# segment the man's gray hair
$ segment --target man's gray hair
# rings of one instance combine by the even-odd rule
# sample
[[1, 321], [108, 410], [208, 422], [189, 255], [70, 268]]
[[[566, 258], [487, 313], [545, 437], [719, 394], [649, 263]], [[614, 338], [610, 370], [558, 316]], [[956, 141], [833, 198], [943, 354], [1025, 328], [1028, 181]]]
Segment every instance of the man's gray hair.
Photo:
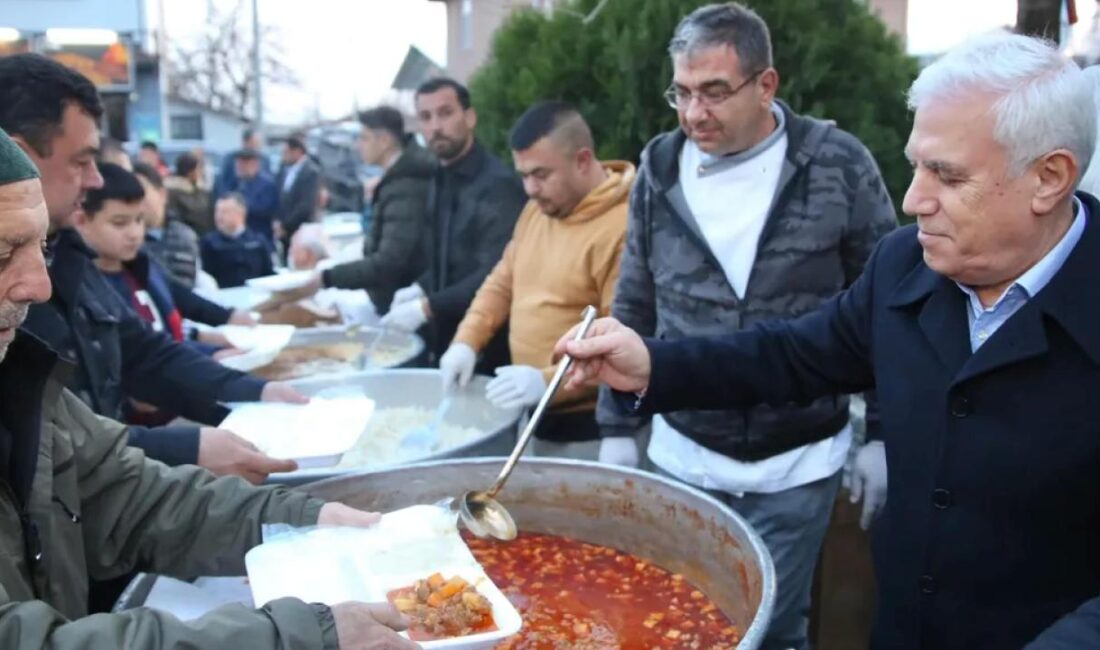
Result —
[[737, 52], [742, 74], [749, 76], [772, 66], [772, 48], [768, 26], [756, 12], [736, 2], [701, 6], [684, 18], [677, 27], [668, 47], [670, 55], [685, 54], [689, 56], [702, 49], [725, 46], [731, 47]]
[[292, 246], [299, 246], [311, 252], [320, 260], [328, 258], [327, 239], [322, 224], [316, 223], [307, 223], [300, 227], [292, 239]]
[[1035, 160], [1056, 149], [1067, 149], [1076, 156], [1082, 176], [1088, 168], [1097, 139], [1097, 118], [1092, 85], [1075, 63], [1061, 55], [1051, 42], [1002, 31], [974, 38], [952, 50], [922, 71], [909, 90], [908, 101], [911, 109], [918, 110], [928, 102], [986, 95], [993, 95], [994, 137], [1008, 152], [1011, 176], [1019, 175]]

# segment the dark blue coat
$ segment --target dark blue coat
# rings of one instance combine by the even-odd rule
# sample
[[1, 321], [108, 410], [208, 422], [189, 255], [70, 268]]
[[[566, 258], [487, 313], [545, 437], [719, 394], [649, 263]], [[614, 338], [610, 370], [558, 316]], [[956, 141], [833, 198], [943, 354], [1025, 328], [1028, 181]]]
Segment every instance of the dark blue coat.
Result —
[[[223, 366], [190, 347], [178, 344], [165, 333], [151, 331], [120, 297], [94, 265], [93, 254], [75, 230], [66, 229], [59, 232], [51, 243], [53, 258], [48, 271], [54, 289], [49, 302], [31, 305], [23, 328], [79, 366], [69, 377], [68, 386], [99, 415], [120, 420], [126, 396], [132, 397], [197, 421], [215, 425], [227, 412], [215, 402], [258, 400], [266, 382]], [[198, 427], [146, 429], [142, 427], [130, 427], [130, 444], [143, 448], [149, 456], [170, 464], [195, 463], [198, 449]]]
[[241, 286], [249, 279], [274, 274], [271, 250], [268, 243], [259, 235], [246, 229], [238, 238], [232, 238], [218, 231], [210, 232], [201, 239], [201, 250], [203, 270], [213, 276], [221, 288]]
[[[162, 311], [162, 316], [174, 309], [178, 309], [182, 318], [212, 326], [226, 325], [232, 315], [231, 310], [204, 298], [186, 286], [172, 278], [164, 267], [143, 250], [133, 261], [126, 263], [126, 268], [141, 282]], [[129, 298], [127, 289], [116, 284], [115, 288], [125, 300]]]
[[[873, 534], [880, 603], [872, 646], [885, 649], [994, 650], [1020, 648], [1058, 622], [1033, 648], [1100, 648], [1100, 601], [1087, 602], [1100, 595], [1100, 420], [1093, 409], [1100, 397], [1100, 205], [1092, 196], [1080, 195], [1092, 214], [1080, 242], [1052, 281], [1013, 316], [975, 354], [970, 351], [966, 298], [956, 284], [925, 267], [913, 226], [885, 238], [852, 288], [804, 318], [767, 324], [728, 337], [647, 342], [652, 355], [652, 382], [640, 410], [658, 412], [689, 408], [709, 409], [803, 402], [832, 393], [850, 393], [877, 387], [889, 472], [888, 502]], [[634, 400], [620, 395], [620, 405]]]
[[265, 172], [260, 172], [255, 178], [248, 180], [238, 180], [238, 191], [244, 196], [247, 208], [246, 217], [247, 228], [261, 236], [272, 246], [274, 241], [273, 224], [280, 202], [279, 188], [273, 178]]
[[[239, 179], [236, 173], [236, 160], [241, 150], [237, 150], [226, 156], [223, 161], [221, 169], [215, 180], [213, 195], [214, 200], [220, 199], [230, 192], [238, 191], [239, 187]], [[271, 177], [272, 174], [270, 159], [266, 155], [260, 155], [261, 171]]]

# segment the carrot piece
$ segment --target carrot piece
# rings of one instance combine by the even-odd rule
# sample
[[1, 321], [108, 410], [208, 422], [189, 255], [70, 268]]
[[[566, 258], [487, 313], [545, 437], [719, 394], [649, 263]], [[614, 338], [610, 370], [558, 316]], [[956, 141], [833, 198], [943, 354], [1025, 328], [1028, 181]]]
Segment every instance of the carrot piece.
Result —
[[460, 578], [451, 578], [453, 579], [440, 587], [435, 593], [443, 599], [448, 599], [464, 590], [467, 585], [465, 581]]

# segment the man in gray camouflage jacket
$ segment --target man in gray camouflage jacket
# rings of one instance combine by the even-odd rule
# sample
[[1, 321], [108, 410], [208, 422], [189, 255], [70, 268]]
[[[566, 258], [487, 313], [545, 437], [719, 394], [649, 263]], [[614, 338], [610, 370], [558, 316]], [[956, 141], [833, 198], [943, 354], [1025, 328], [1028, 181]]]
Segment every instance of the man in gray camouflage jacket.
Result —
[[[798, 115], [775, 99], [779, 78], [772, 61], [768, 27], [754, 12], [735, 3], [701, 7], [682, 21], [670, 45], [675, 77], [666, 99], [678, 113], [681, 129], [656, 137], [645, 149], [631, 199], [628, 236], [612, 315], [641, 334], [666, 338], [725, 334], [766, 320], [786, 318], [810, 312], [856, 279], [877, 241], [897, 225], [893, 206], [874, 160], [859, 140], [830, 123]], [[852, 440], [847, 396], [834, 396], [803, 405], [777, 404], [744, 411], [678, 412], [654, 418], [648, 456], [661, 472], [713, 493], [748, 520], [763, 537], [776, 563], [778, 598], [765, 648], [806, 648], [812, 575]], [[604, 462], [636, 461], [635, 440], [644, 422], [620, 412], [603, 389], [598, 414], [602, 436], [619, 444], [605, 444]], [[879, 487], [885, 489], [884, 457]]]

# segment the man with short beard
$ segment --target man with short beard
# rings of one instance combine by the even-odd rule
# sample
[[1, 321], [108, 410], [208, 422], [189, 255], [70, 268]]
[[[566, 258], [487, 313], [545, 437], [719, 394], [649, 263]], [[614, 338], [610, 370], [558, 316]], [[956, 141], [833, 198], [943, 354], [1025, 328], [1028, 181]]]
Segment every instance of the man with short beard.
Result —
[[[635, 175], [634, 165], [623, 161], [600, 161], [591, 129], [576, 108], [564, 102], [550, 101], [534, 105], [517, 120], [510, 134], [513, 161], [530, 199], [500, 260], [477, 293], [440, 365], [445, 390], [468, 383], [474, 370], [477, 353], [505, 323], [510, 323], [510, 349], [513, 365], [498, 367], [485, 392], [488, 401], [501, 409], [530, 408], [538, 403], [556, 369], [553, 348], [561, 332], [571, 327], [587, 304], [596, 306], [602, 314], [609, 314], [626, 233], [628, 199]], [[638, 454], [634, 438], [601, 438], [594, 415], [597, 394], [594, 388], [557, 391], [530, 447], [536, 455], [635, 464]]]
[[[417, 117], [422, 136], [441, 163], [430, 188], [428, 202], [427, 271], [416, 283], [396, 292], [391, 310], [382, 320], [383, 326], [410, 331], [431, 323], [431, 349], [435, 362], [447, 347], [479, 287], [500, 258], [527, 198], [517, 176], [476, 141], [474, 134], [477, 118], [467, 89], [453, 80], [441, 78], [425, 82], [416, 92]], [[487, 373], [508, 362], [507, 332], [503, 327], [482, 351], [479, 369]]]

